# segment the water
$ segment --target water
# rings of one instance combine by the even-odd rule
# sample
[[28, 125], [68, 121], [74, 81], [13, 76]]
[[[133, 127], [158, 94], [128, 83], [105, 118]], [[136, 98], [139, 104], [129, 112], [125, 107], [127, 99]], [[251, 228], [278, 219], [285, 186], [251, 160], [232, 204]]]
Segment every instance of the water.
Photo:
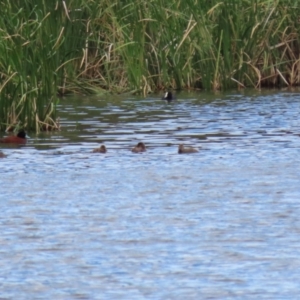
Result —
[[[0, 226], [0, 299], [297, 299], [300, 291], [300, 220], [300, 187], [299, 183], [300, 155], [299, 92], [252, 92], [246, 94], [234, 92], [225, 94], [179, 94], [177, 102], [168, 105], [155, 96], [146, 99], [130, 98], [97, 98], [61, 99], [60, 109], [62, 131], [37, 135], [30, 133], [28, 144], [20, 147], [2, 146], [2, 151], [9, 156], [0, 160], [1, 213]], [[177, 146], [181, 143], [199, 148], [199, 154], [177, 155]], [[129, 150], [139, 141], [146, 142], [147, 153], [134, 154]], [[108, 154], [94, 154], [90, 151], [104, 143], [108, 149]]]

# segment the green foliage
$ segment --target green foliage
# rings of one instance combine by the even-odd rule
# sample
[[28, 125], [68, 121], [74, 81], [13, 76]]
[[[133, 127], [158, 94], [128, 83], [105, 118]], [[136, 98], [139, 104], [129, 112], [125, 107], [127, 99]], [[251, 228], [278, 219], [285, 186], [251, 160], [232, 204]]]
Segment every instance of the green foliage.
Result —
[[91, 93], [135, 91], [146, 94], [152, 90], [174, 88], [178, 89], [187, 88], [224, 89], [240, 86], [271, 86], [281, 84], [298, 85], [300, 80], [299, 37], [299, 10], [298, 1], [276, 0], [226, 0], [222, 1], [179, 0], [175, 1], [165, 0], [123, 0], [114, 2], [106, 0], [40, 1], [35, 5], [30, 0], [20, 1], [0, 0], [2, 15], [0, 22], [0, 128], [5, 129], [12, 126], [22, 126], [34, 130], [56, 129], [56, 105], [58, 101], [57, 95], [63, 95], [67, 93]]
[[[169, 88], [189, 88], [224, 89], [239, 86], [249, 86], [274, 85], [282, 83], [283, 77], [291, 84], [298, 84], [298, 17], [299, 9], [296, 1], [244, 0], [211, 1], [189, 0], [172, 1], [164, 0], [134, 1], [124, 0], [112, 3], [106, 0], [101, 2], [91, 1], [85, 6], [90, 17], [89, 29], [91, 33], [88, 39], [86, 71], [93, 75], [94, 82], [101, 88], [114, 91], [133, 90], [145, 93], [153, 90]], [[87, 72], [81, 72], [81, 79], [86, 78]], [[91, 52], [92, 45], [98, 50]]]

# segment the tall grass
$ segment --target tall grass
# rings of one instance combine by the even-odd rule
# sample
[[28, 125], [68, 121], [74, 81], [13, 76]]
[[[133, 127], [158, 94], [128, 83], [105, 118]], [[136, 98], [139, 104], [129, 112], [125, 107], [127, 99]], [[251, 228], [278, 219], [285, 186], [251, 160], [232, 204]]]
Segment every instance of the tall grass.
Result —
[[181, 89], [185, 88], [220, 89], [249, 86], [258, 88], [264, 86], [299, 85], [300, 80], [299, 33], [299, 9], [297, 1], [277, 0], [227, 0], [223, 1], [177, 0], [140, 0], [104, 1], [88, 0], [58, 1], [54, 2], [44, 0], [32, 5], [30, 0], [20, 1], [0, 0], [2, 15], [0, 22], [0, 128], [4, 129], [22, 126], [32, 130], [44, 130], [57, 129], [59, 125], [56, 120], [56, 106], [59, 100], [58, 95], [64, 95], [68, 93], [121, 92], [128, 91], [146, 94], [159, 89]]
[[0, 129], [10, 129], [22, 127], [37, 131], [58, 129], [59, 125], [56, 119], [56, 107], [59, 100], [58, 93], [65, 93], [66, 81], [76, 79], [78, 60], [82, 54], [82, 37], [86, 34], [80, 21], [70, 19], [67, 8], [59, 1], [54, 5], [45, 0], [33, 4], [29, 1], [7, 1], [1, 1], [2, 13], [0, 21], [0, 74], [1, 81], [0, 86]]
[[[179, 89], [186, 88], [222, 89], [245, 86], [258, 87], [264, 86], [293, 85], [299, 84], [299, 55], [298, 51], [299, 39], [299, 9], [296, 1], [244, 0], [219, 1], [181, 0], [177, 1], [159, 0], [146, 1], [140, 0], [131, 1], [124, 0], [112, 3], [107, 1], [88, 3], [90, 16], [88, 46], [90, 54], [87, 58], [86, 70], [92, 71], [94, 82], [102, 88], [117, 91], [129, 90], [147, 93], [158, 89], [175, 88]], [[85, 72], [81, 72], [81, 78], [87, 78]]]
[[[144, 82], [151, 87], [161, 87], [186, 88], [199, 87], [207, 89], [224, 89], [236, 86], [238, 81], [241, 85], [258, 87], [262, 85], [272, 85], [282, 80], [278, 75], [279, 70], [291, 84], [299, 83], [291, 71], [293, 65], [299, 58], [296, 50], [298, 45], [298, 8], [285, 1], [202, 1], [188, 0], [172, 2], [162, 0], [158, 2], [147, 2], [147, 8], [143, 7], [144, 1], [127, 4], [132, 12], [127, 14], [128, 18], [125, 22], [125, 32], [133, 44], [125, 48], [123, 57], [130, 57], [140, 66], [139, 70], [143, 73], [136, 77], [140, 85], [136, 88], [144, 88]], [[138, 17], [131, 17], [138, 11], [145, 13]], [[134, 64], [130, 63], [128, 67], [131, 71]], [[142, 77], [147, 79], [142, 82]]]

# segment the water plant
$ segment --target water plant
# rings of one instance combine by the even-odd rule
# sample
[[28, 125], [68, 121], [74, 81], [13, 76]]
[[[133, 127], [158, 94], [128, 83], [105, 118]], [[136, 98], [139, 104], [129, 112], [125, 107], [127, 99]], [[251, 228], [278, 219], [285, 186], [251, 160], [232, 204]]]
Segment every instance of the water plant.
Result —
[[15, 1], [1, 0], [2, 16], [0, 22], [0, 129], [24, 127], [30, 130], [49, 130], [58, 128], [56, 109], [60, 96], [70, 93], [136, 92], [144, 94], [161, 89], [181, 89], [185, 88], [220, 89], [249, 86], [259, 88], [263, 86], [298, 85], [300, 79], [299, 66], [299, 9], [297, 1], [277, 0], [226, 0], [221, 2], [217, 0], [204, 1], [196, 0], [159, 0], [85, 1], [81, 0], [65, 1], [39, 1], [36, 5], [28, 1]]
[[0, 76], [1, 80], [0, 87], [0, 128], [8, 130], [24, 127], [34, 131], [59, 129], [59, 123], [56, 119], [56, 108], [59, 101], [58, 94], [66, 94], [66, 80], [74, 84], [78, 70], [78, 63], [82, 50], [82, 38], [85, 34], [81, 21], [70, 19], [68, 10], [64, 2], [49, 3], [45, 0], [33, 5], [30, 1], [10, 1], [6, 0], [1, 3], [3, 10], [3, 17], [0, 21]]

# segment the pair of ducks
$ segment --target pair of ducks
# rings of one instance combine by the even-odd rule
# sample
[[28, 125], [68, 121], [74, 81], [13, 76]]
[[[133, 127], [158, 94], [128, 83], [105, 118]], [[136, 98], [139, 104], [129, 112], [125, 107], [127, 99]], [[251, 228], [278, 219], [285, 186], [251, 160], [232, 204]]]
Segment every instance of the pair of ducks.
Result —
[[[130, 150], [134, 153], [139, 153], [144, 152], [146, 151], [146, 147], [144, 143], [143, 142], [139, 142], [135, 147]], [[93, 150], [92, 152], [95, 153], [106, 153], [107, 151], [106, 147], [103, 145], [100, 146], [100, 147]]]
[[[192, 147], [186, 147], [182, 144], [180, 144], [178, 148], [178, 153], [180, 154], [197, 153], [198, 151], [198, 150]], [[135, 147], [130, 150], [134, 153], [139, 153], [144, 152], [146, 151], [146, 147], [144, 143], [143, 142], [139, 142]], [[106, 147], [103, 145], [100, 146], [100, 147], [93, 150], [92, 152], [95, 153], [106, 153], [107, 151]]]

